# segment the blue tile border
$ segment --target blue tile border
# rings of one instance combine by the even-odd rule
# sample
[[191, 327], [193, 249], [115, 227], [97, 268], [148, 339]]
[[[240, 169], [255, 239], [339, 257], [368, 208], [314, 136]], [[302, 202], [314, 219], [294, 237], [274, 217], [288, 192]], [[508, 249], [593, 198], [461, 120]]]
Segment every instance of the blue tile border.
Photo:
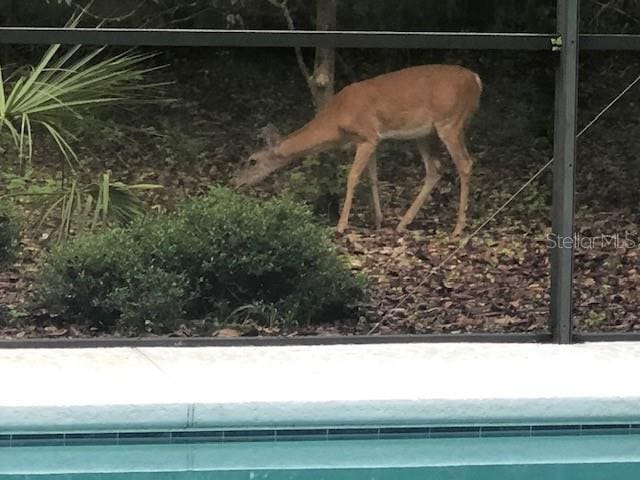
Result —
[[[581, 435], [581, 425], [543, 425], [541, 426], [532, 426], [532, 436], [572, 436]], [[594, 430], [594, 434], [598, 431]]]
[[521, 437], [527, 437], [532, 436], [533, 426], [487, 426], [485, 427], [481, 427], [480, 436], [485, 438], [492, 437], [512, 437], [516, 436]]
[[179, 431], [177, 432], [171, 432], [171, 443], [205, 443], [220, 442], [224, 441], [223, 431]]
[[315, 428], [296, 429], [294, 428], [276, 429], [276, 441], [317, 441], [328, 440], [329, 429]]
[[429, 430], [429, 438], [479, 438], [481, 435], [482, 427], [465, 426], [456, 426], [452, 427], [431, 427]]
[[631, 434], [631, 426], [623, 426], [616, 424], [603, 424], [601, 425], [581, 425], [581, 431], [582, 435], [597, 434], [615, 435], [620, 434]]
[[126, 444], [162, 444], [171, 443], [172, 437], [172, 432], [123, 432], [118, 434], [117, 435], [117, 440], [119, 445]]
[[382, 439], [420, 439], [429, 438], [431, 429], [430, 427], [387, 427], [380, 429], [379, 438]]
[[222, 442], [254, 442], [261, 441], [272, 442], [276, 441], [277, 435], [275, 429], [271, 429], [267, 430], [227, 430], [222, 432]]
[[68, 433], [64, 435], [64, 440], [65, 446], [80, 445], [80, 446], [97, 445], [113, 445], [118, 443], [118, 433]]
[[64, 434], [14, 434], [10, 436], [10, 446], [14, 447], [25, 446], [65, 446], [65, 438]]
[[323, 441], [352, 440], [411, 439], [480, 438], [517, 437], [589, 436], [594, 435], [640, 435], [640, 424], [604, 424], [570, 425], [548, 425], [498, 426], [494, 425], [476, 426], [455, 426], [349, 427], [262, 429], [236, 429], [122, 432], [68, 433], [32, 434], [25, 433], [0, 434], [0, 448], [56, 446], [112, 445], [210, 443], [252, 442]]

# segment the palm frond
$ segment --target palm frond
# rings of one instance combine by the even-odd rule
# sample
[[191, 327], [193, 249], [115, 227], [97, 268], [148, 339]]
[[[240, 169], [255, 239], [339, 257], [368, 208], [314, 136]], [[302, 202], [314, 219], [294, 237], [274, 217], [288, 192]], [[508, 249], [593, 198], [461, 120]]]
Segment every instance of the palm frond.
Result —
[[40, 193], [25, 193], [24, 197], [38, 197], [43, 200], [38, 203], [40, 212], [40, 227], [52, 219], [55, 223], [54, 237], [58, 243], [64, 241], [72, 235], [96, 231], [114, 224], [125, 225], [144, 215], [145, 207], [138, 195], [140, 191], [163, 187], [155, 184], [134, 184], [130, 185], [119, 181], [113, 181], [109, 170], [99, 175], [95, 182], [84, 183], [77, 177], [69, 178], [64, 184], [60, 183], [54, 190]]
[[[0, 65], [0, 129], [7, 128], [10, 132], [21, 161], [31, 162], [33, 151], [32, 126], [39, 125], [50, 135], [68, 164], [78, 158], [70, 143], [72, 137], [61, 127], [72, 120], [82, 118], [83, 113], [108, 105], [145, 99], [143, 93], [163, 84], [143, 84], [145, 75], [161, 67], [143, 65], [156, 55], [136, 52], [131, 50], [106, 58], [100, 59], [106, 47], [97, 48], [81, 55], [81, 46], [74, 46], [61, 53], [61, 45], [55, 44], [50, 46], [37, 64], [26, 72], [9, 81]], [[67, 21], [67, 28], [77, 27], [82, 15], [82, 11]]]

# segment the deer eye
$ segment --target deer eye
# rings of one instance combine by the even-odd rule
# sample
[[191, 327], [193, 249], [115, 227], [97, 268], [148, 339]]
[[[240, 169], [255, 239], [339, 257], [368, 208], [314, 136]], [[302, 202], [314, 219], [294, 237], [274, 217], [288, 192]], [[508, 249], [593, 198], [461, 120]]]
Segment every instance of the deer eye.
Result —
[[254, 158], [250, 158], [249, 161], [249, 165], [251, 166], [255, 166], [257, 164], [257, 160]]

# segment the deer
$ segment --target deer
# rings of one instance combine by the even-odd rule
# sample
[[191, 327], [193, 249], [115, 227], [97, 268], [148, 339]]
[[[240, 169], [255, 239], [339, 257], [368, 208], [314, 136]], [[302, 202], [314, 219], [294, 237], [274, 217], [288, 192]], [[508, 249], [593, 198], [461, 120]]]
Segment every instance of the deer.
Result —
[[346, 192], [336, 230], [340, 235], [347, 229], [355, 191], [363, 172], [367, 169], [370, 182], [376, 228], [381, 229], [383, 218], [379, 194], [376, 153], [378, 144], [386, 139], [415, 140], [426, 172], [424, 181], [417, 196], [398, 224], [396, 230], [401, 233], [411, 224], [441, 177], [441, 161], [433, 154], [434, 137], [439, 138], [446, 148], [455, 166], [459, 180], [459, 202], [456, 224], [451, 236], [459, 237], [465, 228], [469, 196], [470, 182], [474, 160], [466, 147], [465, 130], [471, 118], [478, 108], [483, 85], [478, 74], [462, 66], [432, 64], [405, 68], [348, 85], [332, 97], [313, 119], [287, 136], [281, 136], [272, 124], [262, 129], [265, 146], [248, 157], [232, 180], [232, 185], [237, 189], [255, 185], [274, 172], [288, 166], [297, 159], [332, 149], [355, 146], [355, 157], [348, 174]]

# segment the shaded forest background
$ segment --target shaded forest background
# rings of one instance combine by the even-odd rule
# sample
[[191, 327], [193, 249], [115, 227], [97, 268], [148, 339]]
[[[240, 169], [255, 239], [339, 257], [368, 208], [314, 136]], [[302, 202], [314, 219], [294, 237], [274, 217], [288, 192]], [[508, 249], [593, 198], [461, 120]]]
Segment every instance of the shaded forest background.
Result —
[[[380, 1], [355, 0], [338, 2], [338, 23], [340, 29], [429, 31], [478, 31], [551, 32], [555, 27], [555, 0], [485, 0], [481, 2], [472, 0]], [[107, 19], [122, 26], [139, 27], [208, 28], [281, 28], [283, 24], [280, 13], [269, 0], [197, 0], [181, 2], [166, 0], [122, 0], [118, 2], [98, 0], [91, 5], [91, 12], [101, 19]], [[640, 23], [640, 3], [635, 0], [585, 0], [581, 2], [583, 32], [633, 33], [638, 30]], [[5, 25], [55, 26], [66, 20], [73, 9], [85, 5], [75, 0], [40, 0], [29, 2], [18, 0], [1, 0], [0, 18]], [[287, 4], [299, 29], [315, 28], [315, 2], [300, 0], [289, 0]]]
[[[355, 271], [365, 273], [374, 283], [372, 298], [350, 319], [298, 333], [366, 333], [383, 319], [377, 334], [488, 331], [545, 331], [548, 325], [548, 237], [550, 226], [551, 172], [544, 174], [443, 269], [422, 285], [425, 276], [458, 246], [449, 239], [457, 201], [457, 179], [449, 161], [444, 180], [407, 235], [399, 236], [391, 230], [423, 181], [415, 147], [393, 141], [380, 150], [380, 167], [386, 228], [380, 232], [372, 231], [367, 188], [359, 191], [351, 233], [337, 240]], [[151, 81], [165, 84], [156, 102], [108, 109], [69, 127], [76, 136], [83, 177], [90, 179], [107, 169], [126, 183], [152, 182], [165, 187], [145, 193], [145, 204], [155, 211], [170, 211], [184, 198], [203, 193], [212, 184], [226, 184], [241, 160], [260, 145], [257, 132], [271, 122], [287, 133], [313, 116], [314, 105], [292, 49], [154, 48], [154, 65], [165, 67], [153, 72]], [[478, 71], [485, 85], [481, 108], [469, 129], [470, 145], [478, 160], [472, 183], [471, 227], [479, 225], [552, 156], [555, 55], [550, 52], [447, 51], [347, 49], [336, 52], [336, 88], [377, 74], [415, 64], [440, 62], [462, 64]], [[635, 88], [579, 142], [577, 232], [589, 238], [614, 234], [640, 243], [639, 226], [640, 174], [640, 92]], [[556, 2], [547, 0], [337, 1], [337, 28], [346, 30], [554, 32]], [[270, 29], [288, 28], [279, 0], [197, 0], [186, 2], [155, 0], [94, 1], [82, 23], [125, 27]], [[576, 313], [581, 330], [640, 330], [640, 274], [637, 269], [638, 248], [628, 244], [577, 250]], [[29, 305], [28, 296], [39, 255], [51, 246], [55, 222], [45, 222], [27, 233], [23, 258], [0, 276], [0, 320], [5, 316], [4, 335], [83, 335], [92, 333], [65, 324], [56, 313]], [[272, 177], [254, 193], [263, 198], [286, 194], [313, 208], [318, 222], [333, 225], [342, 196], [349, 159], [343, 153], [309, 158], [292, 170]], [[640, 73], [639, 53], [582, 52], [580, 68], [579, 120], [583, 126]], [[19, 180], [16, 157], [4, 142], [0, 148], [0, 192], [41, 188], [64, 175], [55, 147], [45, 141], [35, 152], [31, 177]], [[582, 0], [581, 30], [586, 33], [640, 33], [640, 0]], [[61, 26], [80, 4], [72, 0], [0, 0], [0, 24], [7, 26]], [[45, 48], [41, 47], [1, 46], [0, 65], [16, 68], [38, 60]], [[286, 6], [296, 29], [316, 29], [316, 2], [288, 0]], [[256, 334], [256, 325], [233, 326], [243, 334]], [[314, 51], [306, 48], [302, 53], [309, 68], [313, 67]], [[257, 326], [260, 334], [284, 333]]]

